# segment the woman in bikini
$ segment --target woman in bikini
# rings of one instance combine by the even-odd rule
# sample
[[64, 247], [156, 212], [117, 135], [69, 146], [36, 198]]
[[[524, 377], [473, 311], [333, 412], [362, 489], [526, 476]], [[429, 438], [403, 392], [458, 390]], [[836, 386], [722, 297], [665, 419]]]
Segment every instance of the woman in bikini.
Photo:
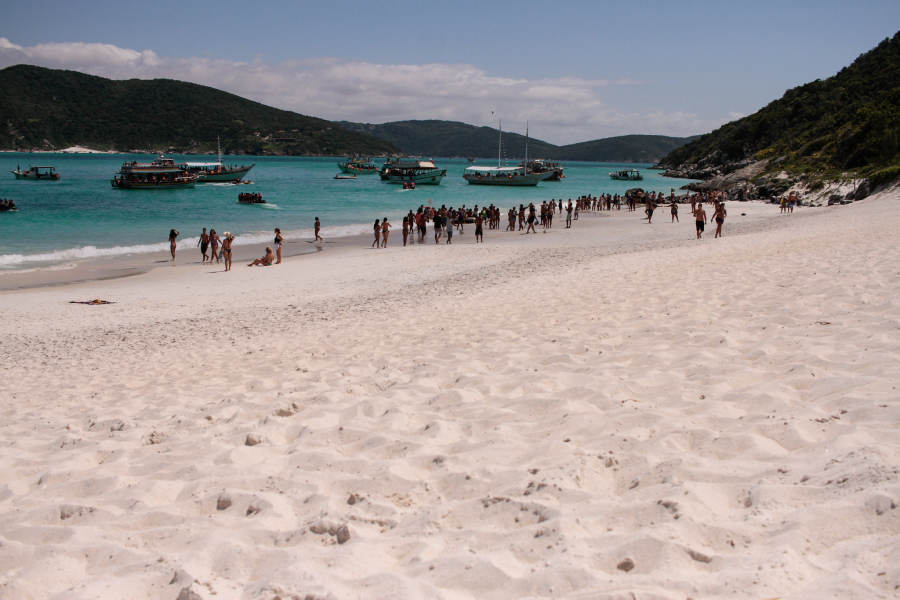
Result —
[[374, 226], [374, 241], [371, 247], [376, 248], [380, 247], [380, 237], [381, 233], [380, 220], [376, 219]]
[[221, 240], [216, 233], [214, 229], [210, 229], [209, 239], [211, 247], [211, 251], [210, 264], [213, 258], [215, 258], [218, 264], [220, 261], [220, 257], [218, 253], [218, 247]]
[[402, 226], [403, 244], [404, 248], [407, 245], [407, 241], [409, 233], [409, 220], [408, 216], [404, 216], [403, 219]]
[[678, 221], [678, 206], [674, 199], [670, 199], [671, 201], [670, 208], [671, 206], [671, 213], [672, 221], [670, 222], [674, 222]]
[[274, 233], [275, 231], [274, 245], [277, 259], [275, 264], [281, 264], [282, 256], [281, 257], [282, 249], [283, 236], [282, 236], [279, 228], [275, 228]]
[[273, 251], [271, 247], [266, 247], [266, 253], [264, 257], [260, 259], [256, 259], [251, 263], [246, 266], [270, 266], [273, 264], [275, 257]]
[[717, 202], [715, 207], [714, 218], [717, 225], [716, 230], [714, 237], [715, 238], [722, 236], [722, 226], [727, 215], [724, 202], [720, 203]]
[[232, 265], [232, 243], [235, 237], [229, 233], [231, 232], [225, 232], [224, 235], [222, 255], [223, 255], [225, 266], [225, 270], [226, 272], [230, 270]]
[[175, 261], [175, 257], [177, 244], [176, 239], [180, 232], [172, 228], [169, 235], [170, 249], [173, 263]]
[[381, 225], [382, 233], [382, 240], [381, 247], [386, 248], [389, 235], [389, 228], [393, 226], [388, 222], [387, 218], [384, 218]]

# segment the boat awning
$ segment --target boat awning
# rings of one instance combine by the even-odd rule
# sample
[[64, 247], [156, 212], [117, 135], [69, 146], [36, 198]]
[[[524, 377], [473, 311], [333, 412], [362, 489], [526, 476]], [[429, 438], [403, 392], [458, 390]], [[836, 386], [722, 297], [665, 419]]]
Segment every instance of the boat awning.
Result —
[[32, 166], [33, 169], [55, 169], [55, 167], [53, 166]]
[[474, 166], [472, 167], [468, 167], [464, 170], [468, 171], [489, 172], [513, 172], [522, 171], [524, 167], [482, 167]]
[[419, 161], [417, 165], [421, 168], [436, 168], [433, 162], [429, 161]]
[[189, 167], [211, 167], [224, 166], [220, 163], [210, 163], [190, 162], [186, 162], [185, 165]]

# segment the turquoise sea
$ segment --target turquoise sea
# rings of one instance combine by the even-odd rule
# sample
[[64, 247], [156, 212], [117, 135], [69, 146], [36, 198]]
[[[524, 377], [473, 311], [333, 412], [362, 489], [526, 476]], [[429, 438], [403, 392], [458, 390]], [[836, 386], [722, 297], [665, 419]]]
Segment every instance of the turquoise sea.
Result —
[[[181, 231], [180, 243], [194, 246], [202, 227], [235, 233], [238, 245], [270, 240], [274, 228], [279, 226], [287, 239], [310, 237], [315, 216], [320, 218], [326, 238], [369, 232], [373, 219], [386, 217], [399, 222], [409, 209], [430, 203], [455, 207], [495, 204], [502, 207], [559, 198], [566, 200], [585, 194], [620, 193], [638, 185], [646, 190], [670, 192], [687, 181], [663, 178], [660, 171], [646, 169], [649, 165], [567, 162], [563, 181], [542, 183], [532, 188], [475, 186], [461, 179], [467, 165], [496, 165], [491, 160], [435, 159], [436, 165], [449, 171], [440, 186], [422, 186], [405, 192], [401, 186], [382, 182], [377, 175], [363, 175], [354, 180], [334, 180], [340, 158], [315, 158], [224, 156], [225, 164], [256, 164], [247, 177], [252, 185], [204, 184], [184, 190], [115, 190], [108, 183], [124, 161], [152, 161], [150, 155], [102, 154], [77, 155], [1, 153], [0, 158], [0, 198], [14, 199], [20, 211], [0, 213], [0, 272], [67, 267], [87, 261], [129, 254], [137, 255], [166, 250], [169, 229]], [[57, 182], [16, 180], [10, 171], [21, 165], [25, 169], [33, 164], [56, 166], [63, 178]], [[619, 168], [641, 168], [645, 179], [641, 182], [612, 181], [607, 174]], [[240, 192], [261, 192], [267, 205], [240, 205], [236, 199]], [[199, 162], [211, 157], [179, 157], [175, 158]]]

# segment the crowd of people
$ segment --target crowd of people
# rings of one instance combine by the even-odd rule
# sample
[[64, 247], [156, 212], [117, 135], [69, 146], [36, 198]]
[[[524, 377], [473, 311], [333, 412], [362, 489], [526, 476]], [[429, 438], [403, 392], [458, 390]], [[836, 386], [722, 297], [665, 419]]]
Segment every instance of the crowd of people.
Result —
[[245, 203], [258, 204], [265, 203], [265, 201], [260, 193], [239, 193], [238, 198], [239, 202]]
[[11, 211], [18, 210], [14, 201], [10, 199], [0, 199], [0, 212]]
[[[716, 226], [714, 238], [722, 237], [722, 228], [727, 216], [725, 202], [729, 197], [725, 192], [714, 190], [676, 196], [673, 189], [668, 196], [662, 192], [645, 192], [637, 188], [621, 196], [617, 194], [586, 195], [566, 201], [558, 199], [514, 206], [507, 210], [507, 224], [504, 231], [513, 232], [537, 233], [537, 226], [545, 232], [552, 228], [555, 215], [566, 218], [565, 228], [571, 228], [582, 212], [620, 211], [624, 205], [627, 211], [638, 211], [638, 205], [642, 205], [649, 225], [659, 205], [668, 205], [672, 223], [679, 222], [679, 206], [689, 202], [694, 219], [697, 239], [701, 239], [710, 218], [704, 207], [708, 205]], [[475, 243], [484, 243], [484, 230], [499, 230], [501, 226], [501, 209], [491, 204], [485, 207], [437, 207], [421, 205], [402, 218], [402, 246], [425, 243], [429, 223], [432, 227], [434, 243], [452, 244], [454, 234], [464, 234], [466, 225], [474, 225]], [[225, 271], [231, 270], [232, 243], [236, 237], [226, 231], [221, 239], [213, 229], [204, 228], [198, 241], [203, 263], [225, 262]], [[264, 255], [251, 262], [247, 266], [268, 266], [282, 263], [283, 238], [280, 229], [276, 228], [273, 245], [266, 247]], [[387, 248], [392, 225], [387, 217], [374, 221], [372, 248]], [[795, 204], [799, 204], [799, 197], [793, 193], [781, 200], [781, 212], [792, 212]], [[175, 261], [176, 240], [180, 233], [173, 228], [169, 236], [172, 260]], [[315, 242], [323, 242], [320, 219], [316, 216], [314, 226]], [[262, 197], [258, 194], [240, 194], [245, 197]]]

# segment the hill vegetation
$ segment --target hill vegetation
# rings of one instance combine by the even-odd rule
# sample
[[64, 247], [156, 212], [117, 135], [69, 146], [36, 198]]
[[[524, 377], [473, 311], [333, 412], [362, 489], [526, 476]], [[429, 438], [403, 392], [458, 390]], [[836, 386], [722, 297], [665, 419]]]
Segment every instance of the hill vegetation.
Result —
[[[407, 154], [424, 156], [496, 158], [498, 153], [498, 130], [490, 127], [480, 127], [459, 122], [436, 120], [412, 120], [378, 124], [340, 122], [344, 127], [389, 141]], [[595, 161], [600, 162], [632, 162], [653, 163], [672, 150], [698, 137], [683, 138], [651, 135], [627, 135], [562, 146], [558, 146], [533, 138], [529, 139], [529, 156], [557, 160]], [[504, 156], [510, 159], [524, 158], [525, 136], [504, 131]]]
[[661, 162], [668, 167], [685, 172], [684, 165], [721, 165], [736, 161], [773, 159], [778, 168], [795, 172], [836, 173], [851, 171], [860, 174], [869, 174], [900, 163], [900, 32], [859, 57], [850, 65], [828, 79], [815, 81], [787, 91], [783, 96], [752, 115], [727, 124], [668, 154]]
[[353, 154], [386, 155], [399, 153], [399, 149], [387, 141], [357, 132], [328, 121], [274, 108], [205, 86], [165, 79], [116, 81], [71, 71], [56, 70], [26, 65], [17, 65], [0, 70], [0, 149], [59, 149], [79, 145], [99, 150], [203, 152], [215, 149], [217, 136], [221, 136], [223, 151], [228, 154], [339, 155]]

